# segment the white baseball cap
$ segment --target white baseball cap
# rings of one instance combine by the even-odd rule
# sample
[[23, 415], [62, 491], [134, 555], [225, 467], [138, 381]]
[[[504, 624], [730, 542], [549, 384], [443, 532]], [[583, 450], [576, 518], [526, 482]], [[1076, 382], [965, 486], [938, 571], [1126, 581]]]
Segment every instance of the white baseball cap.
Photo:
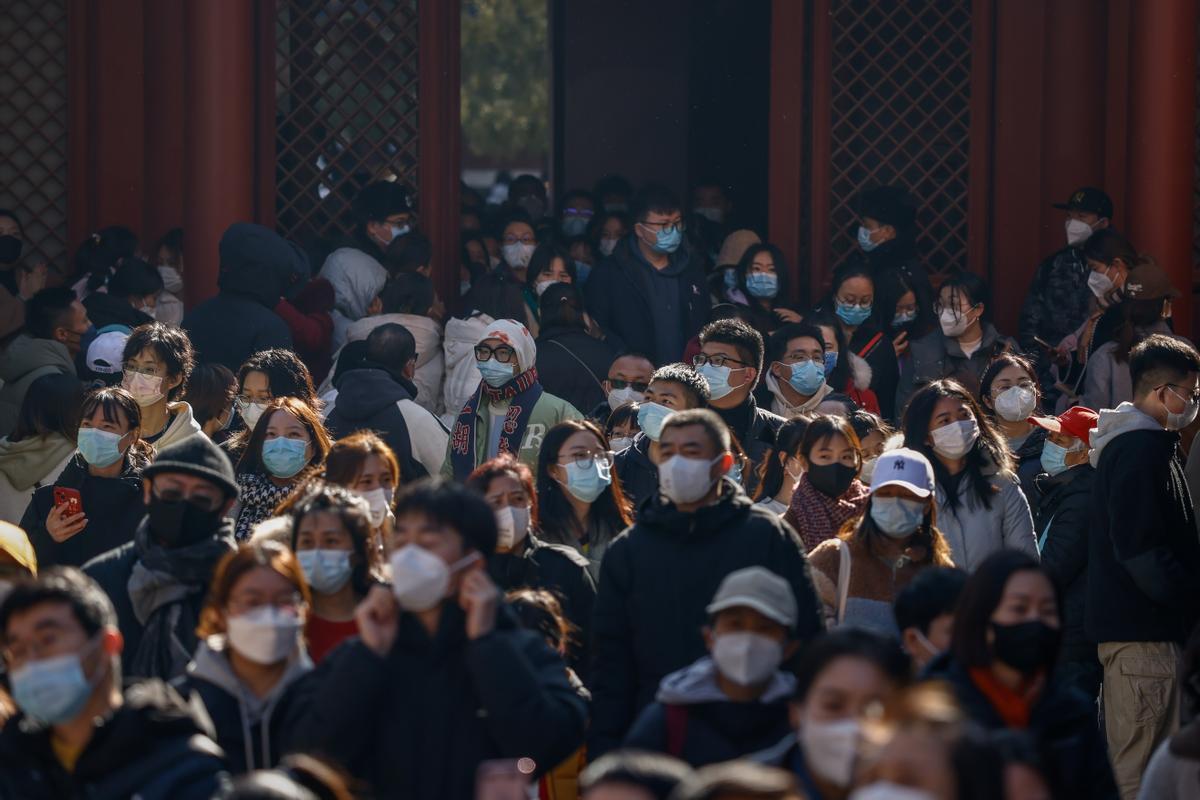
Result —
[[99, 334], [91, 343], [86, 354], [86, 365], [88, 369], [95, 373], [103, 375], [111, 375], [121, 373], [123, 369], [123, 355], [126, 342], [129, 337], [127, 332], [112, 330]]
[[935, 491], [935, 477], [932, 465], [922, 453], [905, 447], [885, 452], [878, 457], [872, 477], [870, 488], [872, 493], [883, 487], [893, 485], [902, 486], [921, 498], [929, 497]]

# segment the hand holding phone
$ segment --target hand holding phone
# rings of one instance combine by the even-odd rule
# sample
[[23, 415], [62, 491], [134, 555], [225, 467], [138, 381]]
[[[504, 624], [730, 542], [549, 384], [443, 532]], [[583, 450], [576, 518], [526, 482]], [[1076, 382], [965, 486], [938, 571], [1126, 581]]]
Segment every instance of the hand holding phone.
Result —
[[46, 519], [47, 532], [55, 542], [61, 543], [76, 535], [86, 528], [87, 520], [83, 512], [80, 492], [76, 489], [55, 486], [53, 496], [55, 502]]

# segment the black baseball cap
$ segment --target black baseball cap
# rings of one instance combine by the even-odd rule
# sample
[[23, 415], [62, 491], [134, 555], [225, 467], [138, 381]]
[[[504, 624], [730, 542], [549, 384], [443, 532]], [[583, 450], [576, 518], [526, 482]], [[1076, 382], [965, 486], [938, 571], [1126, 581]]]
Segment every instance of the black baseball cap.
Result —
[[1054, 208], [1063, 210], [1082, 211], [1096, 214], [1101, 217], [1111, 219], [1113, 214], [1113, 206], [1111, 198], [1102, 190], [1094, 187], [1082, 187], [1074, 192], [1065, 203], [1053, 204]]

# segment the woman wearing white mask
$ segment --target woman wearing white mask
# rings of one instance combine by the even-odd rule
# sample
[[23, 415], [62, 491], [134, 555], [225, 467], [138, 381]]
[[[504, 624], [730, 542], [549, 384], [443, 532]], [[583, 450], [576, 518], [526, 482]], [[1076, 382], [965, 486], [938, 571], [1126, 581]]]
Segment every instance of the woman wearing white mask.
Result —
[[753, 756], [754, 760], [782, 767], [794, 773], [805, 797], [823, 800], [844, 800], [849, 796], [864, 740], [864, 722], [882, 712], [883, 707], [909, 681], [910, 661], [895, 641], [862, 630], [843, 630], [828, 633], [808, 645], [803, 651], [796, 672], [796, 686], [791, 709], [796, 729], [773, 748]]
[[1033, 365], [1026, 358], [1006, 352], [991, 361], [981, 378], [980, 395], [981, 405], [990, 416], [998, 431], [1005, 440], [1014, 458], [1016, 471], [1032, 513], [1036, 518], [1038, 495], [1034, 479], [1041, 473], [1041, 456], [1046, 436], [1045, 430], [1033, 424], [1029, 418], [1040, 412], [1041, 394]]
[[933, 465], [937, 489], [936, 494], [938, 527], [949, 543], [954, 563], [971, 573], [990, 553], [1009, 547], [1038, 557], [1029, 505], [1020, 487], [1011, 456], [1003, 439], [967, 390], [953, 380], [938, 380], [918, 391], [910, 401], [904, 419], [905, 447], [922, 453]]
[[990, 321], [990, 292], [985, 281], [973, 273], [957, 270], [950, 275], [942, 285], [933, 309], [940, 327], [911, 343], [910, 358], [903, 366], [897, 391], [897, 409], [903, 409], [918, 387], [942, 378], [955, 379], [973, 393], [978, 392], [981, 376], [992, 359], [1005, 352], [1021, 352], [1016, 341], [999, 333]]
[[126, 342], [123, 357], [123, 378], [121, 386], [130, 393], [141, 408], [143, 439], [157, 450], [161, 450], [202, 431], [187, 403], [180, 400], [195, 362], [191, 343], [184, 330], [155, 322], [134, 329]]
[[367, 502], [372, 536], [372, 546], [380, 555], [385, 551], [392, 532], [393, 520], [392, 506], [395, 493], [401, 483], [399, 465], [393, 452], [381, 438], [371, 431], [361, 431], [334, 442], [326, 458], [324, 477], [327, 482], [349, 489]]
[[633, 445], [634, 439], [641, 431], [638, 421], [641, 401], [631, 401], [619, 405], [609, 414], [604, 426], [606, 435], [614, 453], [618, 454]]
[[314, 686], [302, 633], [310, 607], [310, 591], [296, 557], [282, 544], [269, 542], [253, 545], [246, 544], [225, 556], [216, 568], [198, 630], [201, 641], [179, 687], [182, 693], [200, 701], [211, 718], [217, 743], [224, 749], [230, 771], [235, 774], [275, 767], [283, 755], [292, 750], [291, 739], [298, 719], [307, 711]]
[[181, 323], [184, 312], [183, 298], [184, 288], [183, 276], [184, 272], [183, 234], [182, 228], [174, 228], [167, 232], [160, 241], [156, 253], [156, 262], [157, 270], [163, 282], [163, 288], [157, 296], [155, 318], [165, 324], [177, 326]]
[[901, 448], [880, 455], [865, 512], [861, 519], [846, 526], [839, 537], [822, 543], [809, 554], [817, 587], [834, 624], [867, 629], [897, 639], [900, 635], [892, 607], [898, 593], [922, 570], [931, 566], [953, 567], [947, 542], [935, 526], [936, 510], [933, 497], [935, 484], [933, 467], [921, 453]]
[[529, 259], [525, 273], [523, 296], [526, 306], [526, 324], [535, 338], [540, 335], [540, 324], [539, 299], [551, 285], [556, 283], [577, 284], [577, 276], [573, 259], [565, 248], [552, 242], [547, 242], [536, 246]]
[[536, 484], [542, 536], [546, 541], [574, 548], [587, 559], [593, 577], [598, 578], [601, 560], [610, 543], [632, 521], [631, 510], [613, 466], [614, 458], [602, 431], [591, 421], [570, 420], [558, 424], [546, 434], [538, 462]]
[[312, 661], [318, 663], [341, 642], [359, 632], [354, 614], [357, 606], [365, 597], [373, 582], [379, 559], [371, 543], [371, 531], [366, 504], [360, 498], [343, 488], [316, 481], [291, 509], [291, 547], [304, 573], [312, 594], [312, 607], [305, 626], [305, 636]]
[[[81, 566], [92, 558], [128, 543], [145, 514], [141, 473], [153, 458], [153, 451], [141, 438], [140, 409], [132, 397], [122, 389], [111, 387], [94, 391], [84, 398], [77, 437], [78, 451], [53, 482], [36, 490], [21, 522], [35, 550], [39, 564], [45, 566]], [[79, 499], [76, 506], [65, 496], [69, 492]], [[57, 497], [66, 501], [59, 505]]]
[[245, 447], [246, 441], [266, 408], [277, 398], [295, 397], [319, 411], [321, 406], [308, 367], [290, 350], [276, 348], [255, 353], [238, 370], [238, 394], [235, 400], [237, 418], [233, 426], [236, 432], [221, 445], [235, 460]]
[[504, 263], [518, 282], [524, 284], [527, 277], [527, 271], [538, 244], [536, 233], [528, 216], [522, 212], [514, 211], [505, 225], [501, 237], [501, 252]]
[[776, 436], [775, 446], [768, 454], [759, 469], [761, 473], [755, 500], [757, 504], [780, 516], [786, 513], [796, 486], [804, 472], [804, 462], [799, 450], [811, 419], [809, 415], [800, 415], [790, 419], [780, 429]]
[[498, 535], [496, 551], [488, 560], [488, 571], [501, 590], [508, 591], [521, 587], [550, 590], [561, 601], [563, 611], [574, 632], [564, 652], [568, 663], [578, 674], [586, 679], [592, 610], [596, 592], [595, 582], [588, 570], [588, 560], [574, 548], [563, 544], [550, 544], [539, 538], [539, 511], [532, 474], [527, 466], [506, 454], [483, 464], [468, 477], [465, 486], [481, 493], [495, 512]]

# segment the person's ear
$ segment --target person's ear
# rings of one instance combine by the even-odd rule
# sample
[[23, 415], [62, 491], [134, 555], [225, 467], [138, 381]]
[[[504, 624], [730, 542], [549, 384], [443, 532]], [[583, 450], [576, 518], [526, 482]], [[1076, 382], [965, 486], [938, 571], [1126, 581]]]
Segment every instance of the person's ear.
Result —
[[115, 628], [105, 628], [101, 633], [101, 649], [104, 654], [110, 657], [118, 656], [122, 653], [124, 646], [124, 640], [123, 636], [119, 630]]
[[895, 239], [897, 235], [897, 232], [894, 226], [890, 225], [883, 225], [879, 230], [883, 233], [883, 237], [880, 240], [879, 244]]
[[918, 628], [913, 627], [907, 627], [902, 632], [901, 641], [903, 648], [910, 656], [914, 656], [923, 652], [920, 641], [917, 635]]
[[373, 316], [381, 314], [383, 310], [383, 303], [380, 296], [375, 296], [367, 307], [367, 316]]

